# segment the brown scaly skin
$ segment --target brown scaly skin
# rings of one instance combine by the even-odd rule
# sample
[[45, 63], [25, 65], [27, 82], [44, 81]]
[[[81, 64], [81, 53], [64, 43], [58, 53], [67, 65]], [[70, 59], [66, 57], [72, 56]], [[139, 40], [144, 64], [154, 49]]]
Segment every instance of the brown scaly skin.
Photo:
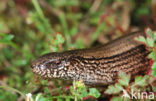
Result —
[[102, 46], [88, 49], [76, 50], [67, 51], [58, 53], [56, 52], [47, 54], [40, 57], [32, 63], [32, 71], [36, 74], [43, 77], [51, 79], [53, 78], [69, 80], [78, 80], [82, 79], [83, 80], [85, 84], [92, 85], [107, 85], [113, 83], [117, 80], [118, 76], [118, 73], [121, 71], [128, 73], [134, 77], [137, 75], [143, 75], [150, 67], [149, 63], [149, 59], [147, 57], [149, 51], [147, 51], [144, 45], [135, 41], [134, 37], [142, 35], [144, 36], [146, 35], [142, 32], [135, 32], [137, 33], [132, 33], [122, 37], [107, 44]]

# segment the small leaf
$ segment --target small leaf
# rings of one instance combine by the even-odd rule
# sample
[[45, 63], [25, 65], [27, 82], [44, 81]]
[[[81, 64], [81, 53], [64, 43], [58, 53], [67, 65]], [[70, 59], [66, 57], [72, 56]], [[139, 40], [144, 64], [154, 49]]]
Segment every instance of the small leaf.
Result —
[[155, 93], [156, 91], [156, 87], [154, 85], [150, 85], [152, 86], [152, 89]]
[[105, 92], [105, 93], [110, 94], [116, 94], [120, 92], [120, 90], [121, 92], [123, 88], [122, 87], [120, 84], [116, 83], [115, 86], [111, 85], [110, 85], [106, 91]]
[[156, 70], [153, 70], [152, 73], [153, 76], [156, 77]]
[[119, 83], [124, 86], [128, 86], [129, 84], [130, 79], [130, 75], [126, 75], [126, 73], [124, 72], [120, 72], [119, 74], [120, 80], [119, 78]]
[[86, 88], [81, 88], [83, 89], [79, 89], [78, 93], [79, 93], [81, 99], [83, 99], [83, 98], [88, 96], [88, 93]]
[[0, 42], [7, 42], [11, 41], [14, 37], [15, 36], [11, 34], [9, 35], [3, 35], [1, 40], [0, 38]]
[[116, 83], [115, 86], [119, 91], [123, 90], [123, 87], [118, 83]]
[[47, 98], [43, 97], [41, 93], [37, 94], [37, 95], [35, 99], [35, 101], [47, 101]]
[[141, 42], [145, 43], [146, 44], [147, 43], [145, 38], [142, 36], [138, 36], [140, 37], [135, 37], [135, 40]]
[[155, 61], [156, 59], [156, 55], [154, 51], [153, 51], [147, 56], [150, 58]]
[[57, 98], [57, 101], [63, 101], [62, 98]]
[[150, 28], [147, 28], [146, 31], [146, 33], [150, 36], [148, 37], [153, 38], [153, 34], [154, 34]]
[[155, 30], [153, 37], [154, 40], [156, 40], [156, 32]]
[[156, 62], [154, 62], [152, 66], [152, 69], [155, 70], [156, 70]]
[[92, 97], [98, 98], [100, 95], [99, 91], [95, 88], [90, 88], [89, 90], [89, 94], [87, 95], [92, 96], [94, 96]]
[[13, 64], [17, 66], [25, 66], [27, 64], [27, 60], [21, 59], [17, 60], [12, 60], [15, 62]]
[[12, 34], [6, 36], [3, 38], [7, 41], [11, 41], [14, 37], [14, 35], [10, 35]]
[[154, 62], [152, 66], [152, 71], [153, 69], [152, 74], [152, 75], [156, 77], [156, 62]]
[[115, 89], [116, 88], [112, 85], [111, 84], [105, 92], [107, 94], [113, 94]]
[[57, 34], [56, 38], [57, 42], [63, 44], [64, 43], [64, 39], [62, 35], [61, 34]]
[[146, 81], [148, 77], [147, 75], [143, 77], [142, 76], [138, 76], [135, 78], [135, 82], [134, 85], [131, 86], [139, 86], [143, 87], [147, 85]]
[[154, 40], [151, 38], [147, 38], [147, 45], [150, 47], [154, 47]]
[[49, 83], [48, 80], [42, 80], [41, 83], [43, 85], [47, 85]]
[[66, 98], [65, 101], [71, 101], [70, 98]]
[[83, 80], [78, 80], [80, 81], [76, 81], [75, 85], [76, 83], [76, 87], [80, 88], [84, 88], [85, 86]]

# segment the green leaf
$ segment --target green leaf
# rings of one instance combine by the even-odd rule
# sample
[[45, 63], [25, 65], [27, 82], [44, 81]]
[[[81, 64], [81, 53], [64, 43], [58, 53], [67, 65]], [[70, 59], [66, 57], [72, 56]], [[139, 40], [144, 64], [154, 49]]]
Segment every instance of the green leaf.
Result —
[[135, 19], [137, 19], [144, 15], [149, 15], [150, 14], [150, 10], [145, 6], [140, 6], [139, 9], [136, 9], [135, 13], [136, 11], [136, 15]]
[[142, 76], [138, 76], [135, 78], [135, 82], [133, 86], [132, 84], [132, 87], [136, 86], [140, 86], [143, 87], [147, 85], [146, 81], [148, 77], [147, 75], [143, 77]]
[[124, 86], [128, 86], [129, 84], [130, 79], [130, 75], [126, 75], [126, 73], [124, 72], [120, 72], [119, 74], [120, 80], [119, 78], [119, 83]]
[[[70, 34], [71, 36], [75, 35], [78, 31], [78, 28], [76, 27], [72, 27], [70, 30]], [[72, 17], [73, 17], [73, 16], [72, 15]]]
[[152, 73], [153, 76], [156, 77], [156, 70], [153, 70]]
[[147, 38], [146, 42], [147, 40], [147, 45], [150, 47], [154, 47], [154, 40], [151, 38]]
[[18, 59], [20, 60], [13, 60], [14, 63], [13, 64], [17, 66], [25, 66], [27, 63], [27, 61], [23, 59]]
[[135, 37], [135, 40], [141, 42], [145, 43], [146, 44], [147, 43], [145, 38], [142, 36], [138, 36], [140, 37]]
[[78, 80], [80, 81], [76, 81], [76, 83], [75, 83], [77, 88], [84, 88], [85, 86], [82, 80]]
[[49, 83], [48, 80], [43, 80], [41, 81], [42, 85], [47, 85]]
[[57, 101], [63, 101], [62, 98], [57, 98]]
[[156, 55], [154, 51], [153, 51], [147, 56], [150, 58], [155, 61], [156, 59]]
[[41, 93], [37, 94], [37, 95], [35, 99], [35, 101], [47, 101], [47, 98], [43, 97]]
[[15, 36], [11, 34], [9, 35], [1, 35], [2, 37], [2, 39], [0, 39], [0, 42], [4, 42], [2, 43], [6, 42], [10, 42], [14, 37]]
[[63, 44], [65, 40], [64, 39], [62, 35], [61, 34], [57, 34], [56, 39], [58, 42], [59, 43]]
[[150, 85], [152, 86], [152, 89], [155, 93], [156, 91], [156, 87], [154, 85]]
[[120, 84], [116, 83], [115, 86], [112, 85], [111, 84], [108, 88], [105, 92], [107, 94], [116, 94], [123, 90], [123, 88]]
[[147, 27], [146, 32], [149, 36], [151, 38], [153, 38], [154, 33], [152, 31], [149, 27], [148, 29]]
[[70, 101], [70, 98], [66, 98], [66, 100], [64, 101]]
[[156, 40], [156, 32], [155, 30], [153, 37], [154, 40]]
[[80, 96], [81, 99], [88, 96], [88, 93], [86, 88], [82, 88], [84, 89], [81, 89], [77, 92], [81, 95]]
[[152, 69], [155, 70], [156, 70], [156, 62], [154, 62], [152, 66]]
[[3, 38], [7, 41], [11, 41], [14, 37], [14, 35], [10, 35], [12, 34], [6, 36]]
[[98, 98], [100, 95], [99, 91], [95, 88], [90, 88], [89, 90], [89, 94], [87, 95], [92, 96], [94, 96], [92, 97]]

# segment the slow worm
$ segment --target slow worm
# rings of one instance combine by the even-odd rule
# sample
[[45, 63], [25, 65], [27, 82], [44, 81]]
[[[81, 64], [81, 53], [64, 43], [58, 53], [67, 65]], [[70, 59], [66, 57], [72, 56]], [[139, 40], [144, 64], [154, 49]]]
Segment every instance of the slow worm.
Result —
[[85, 84], [92, 85], [108, 85], [115, 82], [118, 78], [118, 75], [120, 71], [122, 71], [129, 74], [133, 77], [137, 75], [141, 75], [145, 74], [150, 67], [149, 62], [149, 58], [148, 60], [147, 56], [149, 52], [144, 45], [134, 40], [134, 37], [140, 36], [140, 35], [144, 36], [146, 35], [142, 32], [136, 32], [124, 36], [109, 43], [104, 45], [92, 48], [87, 49], [83, 49], [73, 50], [62, 52], [55, 52], [44, 55], [40, 57], [33, 62], [31, 66], [34, 73], [40, 76], [50, 79], [55, 78], [69, 80], [78, 80], [82, 79], [83, 80]]

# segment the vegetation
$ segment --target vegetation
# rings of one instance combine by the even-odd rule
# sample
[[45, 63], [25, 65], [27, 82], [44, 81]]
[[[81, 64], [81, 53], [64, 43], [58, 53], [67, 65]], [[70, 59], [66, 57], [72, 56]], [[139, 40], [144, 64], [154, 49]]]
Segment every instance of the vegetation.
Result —
[[[131, 100], [127, 97], [123, 99], [122, 95], [124, 91], [125, 92], [130, 95], [133, 88], [135, 91], [144, 92], [144, 91], [151, 92], [156, 92], [155, 82], [156, 72], [156, 32], [151, 30], [150, 29], [155, 29], [156, 22], [155, 13], [156, 12], [154, 7], [156, 4], [153, 0], [143, 0], [140, 2], [137, 0], [78, 0], [1, 0], [0, 3], [0, 73], [0, 101], [49, 101], [56, 100], [60, 101], [67, 100], [65, 101], [76, 100], [74, 101], [83, 100], [91, 100], [93, 101], [100, 97], [109, 100], [127, 100]], [[144, 43], [151, 52], [148, 57], [151, 59], [152, 75], [139, 76], [135, 78], [134, 82], [130, 82], [130, 75], [127, 75], [121, 72], [119, 81], [115, 84], [110, 86], [105, 90], [105, 94], [99, 93], [100, 89], [85, 86], [82, 81], [73, 81], [73, 85], [69, 82], [60, 80], [56, 80], [50, 81], [35, 77], [30, 68], [31, 61], [42, 55], [46, 53], [53, 52], [63, 51], [69, 49], [74, 49], [88, 47], [92, 47], [99, 44], [103, 44], [124, 34], [130, 32], [132, 32], [146, 28], [147, 27], [151, 28], [144, 31], [148, 34], [148, 39], [141, 36], [135, 39]], [[66, 85], [72, 85], [69, 87]]]

